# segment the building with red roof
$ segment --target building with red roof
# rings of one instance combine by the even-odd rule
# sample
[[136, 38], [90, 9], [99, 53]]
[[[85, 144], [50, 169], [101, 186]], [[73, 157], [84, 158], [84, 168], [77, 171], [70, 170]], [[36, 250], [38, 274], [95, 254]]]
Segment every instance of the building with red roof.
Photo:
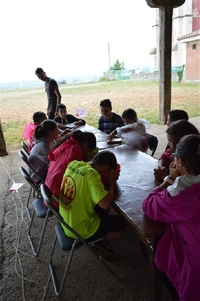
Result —
[[[200, 0], [186, 0], [186, 2], [181, 6], [173, 10], [172, 38], [172, 70], [177, 71], [181, 69], [184, 65], [183, 81], [187, 83], [192, 82], [200, 82]], [[156, 19], [156, 23], [153, 27], [156, 32], [156, 47], [152, 48], [150, 53], [152, 56], [152, 70], [159, 70], [159, 9], [157, 9]]]

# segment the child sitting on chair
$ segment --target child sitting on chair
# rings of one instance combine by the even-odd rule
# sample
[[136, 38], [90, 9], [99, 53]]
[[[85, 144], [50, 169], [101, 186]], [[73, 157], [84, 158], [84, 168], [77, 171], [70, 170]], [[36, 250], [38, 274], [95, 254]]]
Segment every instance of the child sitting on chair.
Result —
[[[57, 198], [58, 200], [60, 193], [60, 187], [62, 180], [63, 175], [69, 163], [74, 160], [83, 161], [88, 161], [88, 154], [92, 155], [92, 153], [96, 147], [96, 139], [94, 134], [89, 132], [83, 132], [79, 130], [75, 130], [57, 141], [55, 146], [49, 154], [48, 157], [50, 163], [49, 166], [46, 178], [45, 183]], [[58, 208], [58, 203], [53, 200], [53, 204]]]
[[147, 136], [146, 132], [146, 128], [150, 128], [150, 124], [144, 119], [139, 119], [138, 120], [136, 111], [128, 107], [122, 114], [122, 118], [126, 126], [118, 127], [108, 135], [107, 140], [112, 140], [115, 136], [120, 137], [121, 137], [124, 142], [129, 145], [144, 152], [146, 152], [148, 148], [148, 146], [146, 136]]
[[49, 165], [49, 161], [48, 156], [51, 151], [53, 146], [53, 142], [58, 139], [58, 130], [56, 122], [52, 120], [44, 120], [41, 124], [36, 126], [34, 134], [35, 140], [35, 144], [33, 148], [32, 148], [28, 159], [33, 168], [36, 173], [30, 170], [30, 175], [33, 177], [34, 181], [38, 182], [41, 177], [44, 181], [45, 180], [47, 173]]
[[118, 127], [120, 127], [124, 125], [124, 123], [120, 115], [116, 114], [117, 113], [112, 112], [112, 105], [110, 100], [109, 99], [105, 99], [100, 102], [100, 108], [102, 116], [99, 118], [98, 123], [98, 129], [108, 134], [109, 134]]
[[[108, 261], [117, 261], [122, 258], [119, 254], [115, 253], [112, 249], [107, 247], [106, 241], [110, 241], [117, 238], [125, 232], [127, 225], [120, 215], [116, 215], [104, 214], [103, 216], [98, 214], [95, 209], [97, 205], [103, 210], [109, 210], [110, 207], [114, 199], [116, 183], [120, 172], [112, 172], [116, 169], [117, 161], [115, 156], [112, 152], [106, 151], [101, 151], [89, 162], [77, 161], [75, 160], [70, 163], [64, 173], [60, 189], [60, 201], [59, 210], [60, 214], [66, 223], [67, 223], [85, 239], [89, 239], [94, 241], [100, 239], [101, 237], [105, 237], [105, 242], [102, 246], [97, 245], [98, 249], [96, 251], [97, 255]], [[110, 174], [107, 188], [106, 190], [100, 178], [100, 174], [105, 172]], [[63, 228], [64, 232], [69, 236], [75, 238], [74, 234], [64, 227]]]
[[200, 221], [200, 135], [191, 134], [181, 138], [176, 148], [176, 152], [171, 154], [174, 158], [174, 163], [170, 165], [170, 172], [161, 185], [153, 190], [144, 201], [143, 206], [143, 210], [148, 217], [159, 222], [167, 223], [167, 227], [158, 244], [155, 257], [155, 261], [157, 268], [161, 270], [164, 274], [164, 283], [171, 294], [171, 300], [180, 300], [182, 301], [199, 300], [200, 294], [200, 287], [199, 283], [200, 275], [200, 241], [199, 237]]
[[[186, 111], [178, 109], [174, 109], [174, 110], [169, 111], [168, 116], [166, 123], [167, 127], [168, 127], [174, 122], [180, 120], [187, 120], [188, 122], [189, 118], [189, 117]], [[165, 151], [170, 148], [169, 142], [166, 147]]]
[[[77, 127], [85, 124], [85, 121], [81, 119], [79, 119], [74, 116], [70, 114], [67, 114], [67, 109], [65, 105], [60, 103], [57, 107], [56, 110], [56, 111], [58, 114], [54, 119], [54, 120], [57, 124], [59, 129], [62, 130], [66, 130], [66, 126], [67, 124], [72, 123]], [[65, 131], [65, 132], [66, 133], [68, 131]]]
[[44, 112], [38, 111], [33, 114], [33, 122], [26, 123], [25, 128], [23, 134], [23, 138], [24, 140], [28, 140], [28, 152], [30, 152], [34, 145], [35, 144], [34, 139], [34, 133], [36, 126], [41, 124], [43, 121], [47, 119], [46, 114]]
[[169, 167], [173, 160], [172, 154], [175, 150], [177, 144], [182, 137], [186, 135], [193, 134], [199, 134], [199, 132], [197, 128], [187, 120], [181, 120], [174, 122], [168, 127], [166, 131], [167, 135], [167, 138], [169, 142], [170, 148], [169, 148], [162, 154], [158, 160], [158, 168], [154, 169], [154, 174], [156, 179], [159, 180], [163, 180], [169, 173]]

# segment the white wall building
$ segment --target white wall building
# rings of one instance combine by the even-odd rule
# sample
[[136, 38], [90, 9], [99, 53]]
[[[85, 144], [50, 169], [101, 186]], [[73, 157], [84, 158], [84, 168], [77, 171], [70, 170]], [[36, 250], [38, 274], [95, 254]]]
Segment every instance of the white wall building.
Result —
[[[181, 6], [177, 8], [173, 9], [172, 39], [172, 70], [176, 70], [176, 67], [181, 67], [185, 64], [185, 79], [190, 80], [187, 76], [191, 77], [191, 80], [196, 80], [200, 80], [200, 70], [198, 73], [198, 68], [196, 68], [195, 74], [191, 75], [191, 71], [187, 74], [188, 67], [187, 64], [200, 65], [200, 4], [200, 0], [186, 0], [186, 2]], [[156, 8], [156, 22], [153, 26], [153, 30], [157, 31], [156, 32], [156, 40], [149, 54], [152, 55], [151, 66], [151, 70], [155, 71], [159, 71], [159, 10], [160, 9]], [[190, 47], [195, 51], [191, 52]], [[195, 60], [192, 63], [192, 59]]]

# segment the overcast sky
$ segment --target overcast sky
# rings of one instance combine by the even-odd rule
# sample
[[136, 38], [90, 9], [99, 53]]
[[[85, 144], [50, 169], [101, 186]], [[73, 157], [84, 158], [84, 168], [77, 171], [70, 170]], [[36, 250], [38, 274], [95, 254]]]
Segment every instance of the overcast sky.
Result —
[[149, 51], [155, 46], [154, 31], [152, 27], [155, 23], [155, 9], [149, 7], [145, 0], [56, 0], [7, 0], [5, 1], [1, 0], [0, 19], [1, 36], [0, 59], [0, 82], [4, 82], [16, 80], [35, 79], [34, 71], [38, 67], [42, 67], [48, 75], [55, 78], [59, 76], [69, 76], [79, 74], [96, 74], [108, 70], [109, 66], [108, 42], [110, 46], [110, 61], [112, 66], [117, 59], [124, 64], [126, 69], [142, 68], [149, 67]]

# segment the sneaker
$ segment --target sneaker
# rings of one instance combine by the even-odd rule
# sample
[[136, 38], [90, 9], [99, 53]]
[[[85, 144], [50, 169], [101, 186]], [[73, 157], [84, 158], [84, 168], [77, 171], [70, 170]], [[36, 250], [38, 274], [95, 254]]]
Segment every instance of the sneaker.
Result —
[[110, 262], [116, 262], [120, 260], [121, 260], [121, 256], [112, 250], [109, 246], [105, 245], [101, 245], [95, 244], [94, 249], [95, 253], [104, 260]]

